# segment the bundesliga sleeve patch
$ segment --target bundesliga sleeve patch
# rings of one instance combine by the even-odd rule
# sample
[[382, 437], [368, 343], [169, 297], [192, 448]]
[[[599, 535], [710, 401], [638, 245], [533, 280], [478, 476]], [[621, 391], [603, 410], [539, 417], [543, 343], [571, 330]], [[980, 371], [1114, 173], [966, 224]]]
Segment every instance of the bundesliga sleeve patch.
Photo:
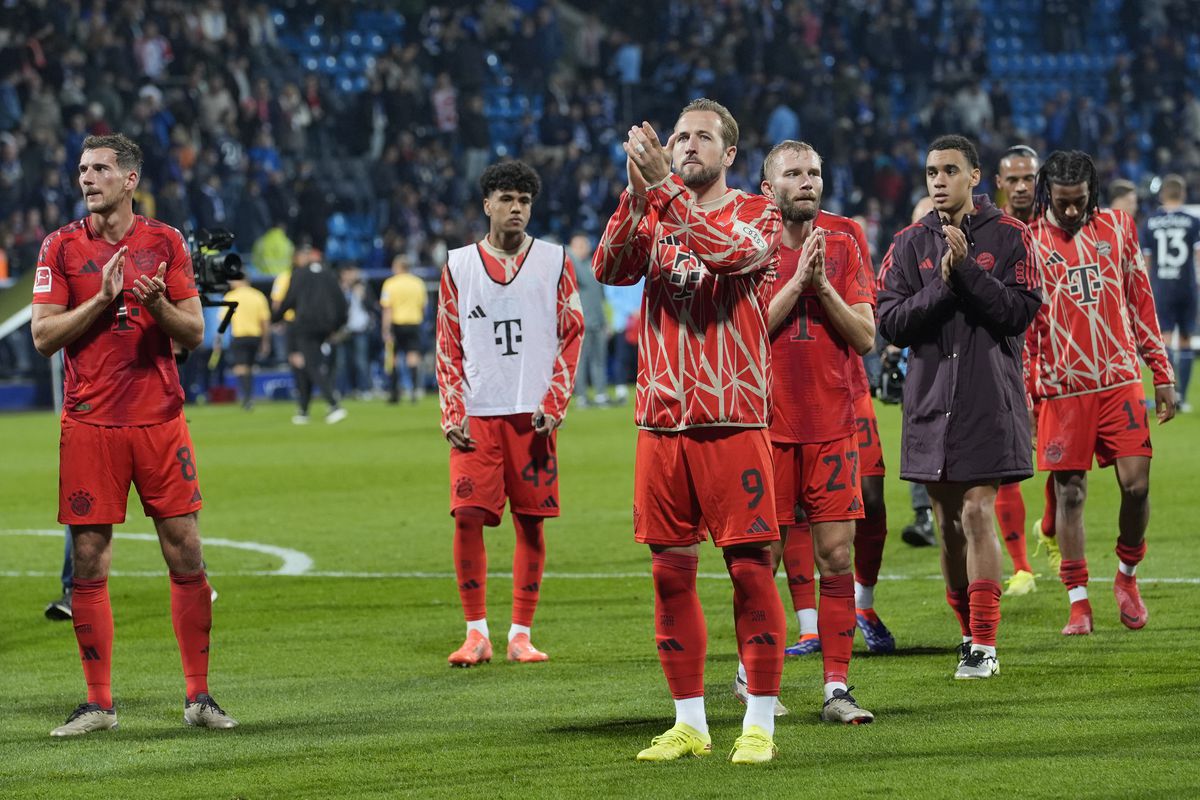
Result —
[[52, 275], [50, 267], [47, 266], [43, 267], [37, 267], [35, 274], [35, 278], [33, 290], [34, 294], [50, 293], [52, 288]]

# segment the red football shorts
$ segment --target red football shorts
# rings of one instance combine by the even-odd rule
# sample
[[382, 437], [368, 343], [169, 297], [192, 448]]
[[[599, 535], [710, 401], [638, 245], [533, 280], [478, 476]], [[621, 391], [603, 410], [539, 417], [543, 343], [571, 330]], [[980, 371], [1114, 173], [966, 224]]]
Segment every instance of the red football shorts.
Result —
[[1061, 398], [1046, 398], [1039, 403], [1037, 444], [1038, 448], [1038, 469], [1045, 471], [1084, 471], [1091, 470], [1093, 455], [1101, 468], [1111, 465], [1118, 457], [1152, 456], [1147, 407], [1144, 403], [1144, 390], [1139, 382], [1091, 393]]
[[705, 427], [670, 433], [639, 430], [636, 449], [633, 517], [636, 542], [662, 546], [688, 546], [704, 540], [708, 535], [718, 547], [773, 541], [779, 538], [771, 476], [771, 448], [766, 428]]
[[469, 434], [475, 443], [475, 451], [465, 452], [452, 447], [450, 451], [450, 514], [463, 507], [478, 507], [486, 512], [488, 526], [498, 525], [507, 498], [513, 513], [544, 517], [558, 517], [559, 511], [556, 448], [556, 431], [545, 437], [534, 432], [531, 413], [469, 418]]
[[859, 474], [859, 457], [855, 434], [830, 442], [807, 444], [773, 442], [774, 459], [775, 507], [780, 525], [792, 525], [796, 523], [795, 509], [798, 504], [810, 523], [859, 519], [865, 516], [861, 494]]
[[877, 419], [872, 397], [869, 393], [865, 393], [854, 400], [854, 412], [856, 420], [860, 475], [864, 477], [873, 476], [884, 477], [886, 473], [882, 444], [879, 436]]
[[185, 418], [182, 413], [172, 421], [150, 426], [110, 427], [85, 424], [64, 415], [61, 428], [60, 451], [59, 523], [85, 525], [117, 524], [125, 521], [130, 483], [136, 487], [147, 517], [162, 519], [186, 515], [202, 508], [195, 455]]

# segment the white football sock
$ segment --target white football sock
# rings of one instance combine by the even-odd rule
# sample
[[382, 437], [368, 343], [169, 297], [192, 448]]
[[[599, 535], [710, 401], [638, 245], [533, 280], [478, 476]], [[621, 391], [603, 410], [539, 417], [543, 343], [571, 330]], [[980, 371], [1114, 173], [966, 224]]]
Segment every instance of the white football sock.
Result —
[[1068, 590], [1069, 602], [1074, 603], [1079, 601], [1088, 599], [1088, 591], [1086, 586], [1079, 586]]
[[774, 713], [776, 701], [776, 696], [765, 696], [749, 695], [743, 723], [743, 733], [747, 732], [752, 725], [757, 726], [765, 730], [768, 736], [773, 736], [774, 728]]
[[1136, 571], [1137, 565], [1131, 565], [1124, 562], [1119, 562], [1119, 572], [1127, 576], [1134, 576]]
[[814, 635], [818, 635], [817, 616], [817, 611], [815, 608], [797, 609], [796, 614], [799, 625], [801, 636]]
[[675, 700], [676, 718], [676, 723], [683, 723], [703, 734], [708, 734], [708, 729], [704, 704], [704, 696]]
[[872, 609], [874, 597], [874, 586], [865, 586], [857, 582], [854, 583], [855, 591], [855, 602], [856, 608], [863, 609]]
[[490, 639], [488, 625], [485, 617], [479, 620], [467, 621], [467, 630], [468, 634], [473, 630], [478, 631], [486, 638]]
[[832, 698], [834, 691], [839, 689], [844, 691], [848, 691], [847, 683], [839, 682], [827, 682], [824, 686], [824, 696], [826, 701]]
[[510, 627], [508, 634], [508, 641], [510, 642], [518, 635], [523, 633], [527, 636], [531, 635], [531, 630], [529, 626], [520, 625], [513, 623]]

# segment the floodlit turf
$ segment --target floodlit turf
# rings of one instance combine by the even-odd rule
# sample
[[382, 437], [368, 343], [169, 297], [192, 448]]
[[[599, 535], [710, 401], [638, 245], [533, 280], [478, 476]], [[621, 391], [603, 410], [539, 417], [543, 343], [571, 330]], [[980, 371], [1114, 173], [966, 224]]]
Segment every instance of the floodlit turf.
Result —
[[[730, 590], [718, 552], [705, 548], [700, 593], [709, 615], [708, 710], [715, 751], [711, 758], [664, 765], [638, 764], [633, 755], [672, 723], [671, 702], [654, 653], [648, 556], [629, 533], [634, 433], [631, 408], [574, 410], [559, 440], [563, 517], [548, 524], [548, 567], [532, 641], [552, 656], [546, 665], [513, 666], [502, 660], [510, 610], [512, 533], [508, 519], [490, 535], [490, 621], [498, 660], [474, 670], [450, 670], [444, 661], [464, 635], [452, 569], [445, 446], [438, 432], [436, 405], [349, 404], [350, 418], [338, 425], [292, 426], [290, 406], [265, 404], [248, 414], [230, 406], [189, 409], [206, 504], [202, 517], [210, 575], [218, 590], [211, 681], [213, 696], [243, 724], [233, 732], [191, 730], [181, 724], [183, 687], [170, 621], [166, 574], [154, 541], [117, 539], [111, 589], [116, 626], [114, 685], [121, 730], [56, 742], [47, 735], [83, 697], [81, 670], [69, 624], [45, 621], [41, 609], [56, 593], [62, 538], [7, 532], [55, 528], [57, 420], [49, 413], [0, 416], [0, 798], [595, 797], [1188, 797], [1200, 786], [1196, 625], [1200, 572], [1196, 547], [1200, 416], [1184, 417], [1156, 431], [1149, 555], [1141, 570], [1150, 624], [1136, 633], [1120, 627], [1111, 593], [1117, 493], [1111, 471], [1095, 472], [1087, 518], [1096, 634], [1065, 640], [1066, 596], [1054, 575], [1043, 576], [1037, 594], [1003, 601], [999, 677], [975, 684], [951, 681], [958, 630], [945, 603], [934, 549], [909, 549], [897, 535], [910, 518], [905, 484], [889, 477], [890, 533], [876, 606], [899, 642], [895, 657], [867, 657], [859, 639], [850, 673], [859, 701], [878, 715], [875, 725], [853, 728], [820, 724], [820, 657], [787, 660], [782, 698], [793, 710], [776, 728], [780, 759], [764, 768], [732, 767], [725, 758], [740, 729], [741, 708], [728, 691], [735, 666]], [[280, 557], [213, 544], [215, 538], [254, 542], [300, 550], [314, 561], [306, 576], [276, 576]], [[889, 468], [898, 465], [898, 409], [879, 406]], [[1041, 513], [1041, 482], [1024, 484], [1031, 520]], [[151, 532], [134, 498], [124, 532]]]

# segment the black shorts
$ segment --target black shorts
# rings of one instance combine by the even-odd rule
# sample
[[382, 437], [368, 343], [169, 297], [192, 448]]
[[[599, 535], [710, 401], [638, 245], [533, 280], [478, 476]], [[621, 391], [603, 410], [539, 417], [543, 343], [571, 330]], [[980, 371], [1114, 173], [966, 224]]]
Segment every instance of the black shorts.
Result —
[[254, 366], [261, 343], [261, 337], [236, 337], [232, 340], [229, 350], [229, 358], [232, 366]]
[[394, 344], [394, 350], [396, 354], [421, 351], [421, 325], [392, 325], [392, 332]]
[[294, 323], [289, 321], [284, 327], [284, 334], [286, 350], [288, 355], [295, 353], [299, 353], [300, 349]]

